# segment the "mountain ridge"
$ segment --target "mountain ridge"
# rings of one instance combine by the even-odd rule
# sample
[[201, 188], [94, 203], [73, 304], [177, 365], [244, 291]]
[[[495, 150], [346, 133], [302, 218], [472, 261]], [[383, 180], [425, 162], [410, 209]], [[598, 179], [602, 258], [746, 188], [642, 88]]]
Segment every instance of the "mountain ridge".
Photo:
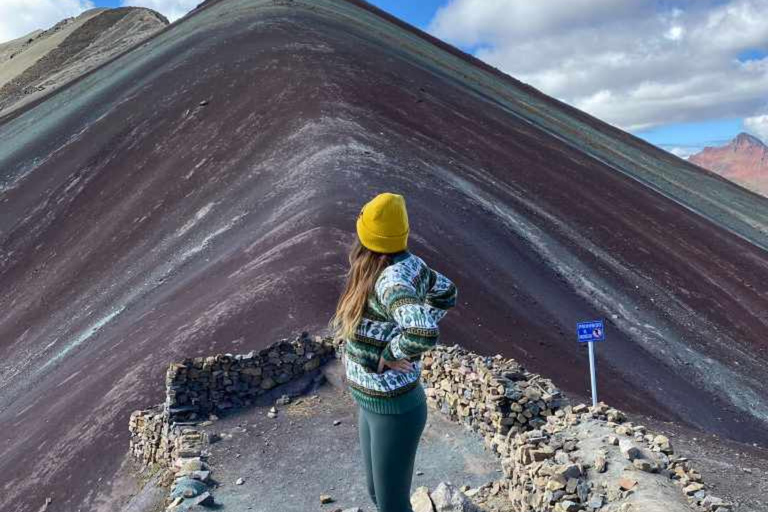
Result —
[[5, 117], [21, 107], [49, 94], [145, 39], [161, 28], [168, 25], [168, 19], [155, 11], [141, 7], [120, 7], [116, 8], [92, 8], [75, 17], [66, 18], [48, 29], [35, 31], [27, 35], [0, 45], [0, 97], [0, 115]]

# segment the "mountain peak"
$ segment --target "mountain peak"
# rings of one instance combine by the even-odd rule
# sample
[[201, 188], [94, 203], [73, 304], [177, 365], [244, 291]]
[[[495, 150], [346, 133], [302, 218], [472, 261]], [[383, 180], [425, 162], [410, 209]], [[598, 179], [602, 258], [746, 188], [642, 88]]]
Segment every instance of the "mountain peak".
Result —
[[741, 132], [733, 140], [724, 146], [708, 147], [689, 158], [690, 162], [710, 170], [747, 188], [764, 195], [768, 195], [768, 147], [758, 138], [745, 132]]
[[730, 145], [737, 147], [750, 147], [755, 146], [762, 147], [766, 147], [764, 143], [758, 138], [750, 134], [745, 132], [741, 132], [734, 138]]

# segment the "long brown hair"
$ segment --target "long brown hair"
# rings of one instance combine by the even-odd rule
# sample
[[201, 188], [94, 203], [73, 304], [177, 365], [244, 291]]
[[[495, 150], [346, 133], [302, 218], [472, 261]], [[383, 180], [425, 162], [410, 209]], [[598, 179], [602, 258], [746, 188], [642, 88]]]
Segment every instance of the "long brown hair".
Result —
[[335, 313], [328, 323], [334, 338], [346, 340], [352, 338], [364, 311], [368, 297], [380, 272], [393, 262], [390, 254], [375, 252], [362, 245], [356, 236], [350, 249], [348, 258], [350, 266], [347, 273], [345, 289], [339, 299]]

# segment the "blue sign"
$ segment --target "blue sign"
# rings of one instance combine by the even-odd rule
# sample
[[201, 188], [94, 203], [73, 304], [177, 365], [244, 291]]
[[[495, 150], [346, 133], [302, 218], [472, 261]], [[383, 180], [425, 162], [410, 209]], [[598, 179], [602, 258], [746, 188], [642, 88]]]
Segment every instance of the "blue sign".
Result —
[[603, 320], [594, 320], [596, 321], [582, 322], [577, 323], [577, 337], [579, 343], [584, 343], [601, 341], [605, 341], [605, 329]]

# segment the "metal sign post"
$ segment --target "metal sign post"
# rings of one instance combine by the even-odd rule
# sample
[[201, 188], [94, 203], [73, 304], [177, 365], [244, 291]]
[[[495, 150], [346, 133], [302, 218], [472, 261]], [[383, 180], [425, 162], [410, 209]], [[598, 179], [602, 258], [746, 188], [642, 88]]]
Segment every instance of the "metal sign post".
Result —
[[592, 401], [593, 406], [596, 406], [598, 401], [597, 394], [597, 383], [596, 370], [595, 351], [594, 342], [605, 341], [605, 329], [603, 320], [593, 320], [595, 321], [581, 322], [577, 323], [577, 338], [579, 343], [588, 343], [591, 381]]

